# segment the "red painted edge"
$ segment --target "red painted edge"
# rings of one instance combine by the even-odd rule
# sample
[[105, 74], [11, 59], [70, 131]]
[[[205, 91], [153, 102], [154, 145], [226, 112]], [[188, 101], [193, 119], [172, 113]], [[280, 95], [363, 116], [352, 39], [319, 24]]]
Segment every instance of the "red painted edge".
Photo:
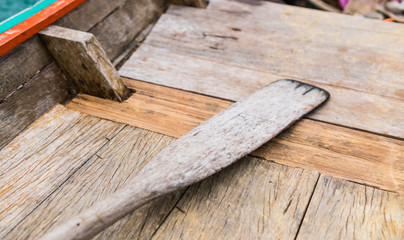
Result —
[[0, 34], [0, 56], [4, 55], [12, 49], [31, 37], [38, 32], [66, 14], [87, 0], [59, 0], [39, 12], [31, 17], [20, 23], [8, 30]]

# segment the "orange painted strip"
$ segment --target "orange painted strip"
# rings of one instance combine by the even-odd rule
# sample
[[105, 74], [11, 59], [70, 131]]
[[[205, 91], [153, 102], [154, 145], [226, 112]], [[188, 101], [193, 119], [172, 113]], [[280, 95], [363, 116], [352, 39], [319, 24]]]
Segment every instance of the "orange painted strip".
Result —
[[41, 30], [66, 14], [87, 0], [59, 0], [46, 8], [24, 21], [18, 24], [12, 28], [0, 34], [0, 57], [6, 53], [26, 40]]

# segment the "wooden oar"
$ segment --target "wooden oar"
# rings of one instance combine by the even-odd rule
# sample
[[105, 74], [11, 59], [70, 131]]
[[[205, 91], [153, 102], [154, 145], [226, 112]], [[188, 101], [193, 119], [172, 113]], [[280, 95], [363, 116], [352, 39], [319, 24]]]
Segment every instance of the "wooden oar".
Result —
[[103, 201], [97, 203], [91, 208], [45, 235], [41, 239], [87, 239], [92, 237], [147, 202], [160, 196], [185, 187], [208, 177], [233, 163], [256, 149], [329, 98], [328, 92], [314, 86], [292, 80], [279, 80], [259, 90], [247, 98], [238, 102], [211, 118], [192, 130], [156, 155], [126, 186], [119, 190]]

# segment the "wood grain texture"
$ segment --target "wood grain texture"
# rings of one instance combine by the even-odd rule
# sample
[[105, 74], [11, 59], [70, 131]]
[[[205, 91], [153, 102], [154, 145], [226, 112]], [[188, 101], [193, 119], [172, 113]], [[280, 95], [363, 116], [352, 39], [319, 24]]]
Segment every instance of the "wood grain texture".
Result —
[[318, 177], [318, 173], [311, 171], [293, 168], [275, 164], [250, 157], [246, 157], [223, 171], [189, 188], [174, 209], [155, 234], [152, 239], [293, 239], [296, 234]]
[[[42, 73], [40, 72], [45, 69], [53, 62], [52, 57], [37, 35], [20, 45], [7, 54], [0, 57], [0, 108], [2, 112], [0, 121], [8, 123], [1, 133], [0, 148], [10, 141], [41, 114], [31, 114], [39, 108], [44, 112], [56, 103], [66, 101], [71, 95], [66, 93], [72, 90], [72, 85], [66, 83], [64, 75], [56, 68], [52, 78], [45, 78], [51, 74], [47, 71]], [[114, 58], [122, 53], [128, 44], [135, 36], [164, 10], [165, 6], [163, 0], [144, 1], [132, 0], [120, 1], [98, 0], [89, 0], [62, 18], [55, 24], [84, 31], [91, 30], [99, 40], [101, 45], [106, 48], [110, 58]], [[123, 22], [127, 25], [113, 26], [113, 22], [117, 23]], [[11, 105], [15, 110], [15, 114], [11, 114], [13, 110], [9, 111]], [[3, 101], [12, 101], [3, 105]], [[108, 24], [102, 20], [109, 20]], [[130, 12], [122, 15], [122, 12]], [[133, 20], [130, 24], [128, 19]], [[121, 12], [120, 15], [114, 12]], [[141, 15], [146, 13], [146, 17]], [[48, 85], [48, 89], [43, 88]]]
[[126, 0], [123, 5], [121, 5], [104, 18], [101, 22], [94, 26], [89, 32], [93, 33], [107, 54], [108, 57], [111, 61], [118, 57], [121, 53], [125, 51], [128, 46], [143, 29], [147, 27], [150, 23], [154, 21], [162, 14], [166, 7], [166, 1], [162, 0]]
[[[264, 71], [260, 71], [228, 63], [224, 63], [216, 59], [208, 59], [179, 53], [169, 50], [143, 44], [120, 69], [119, 73], [124, 76], [164, 85], [217, 97], [236, 101], [250, 94], [260, 88], [278, 79], [285, 78], [280, 74], [275, 74]], [[392, 98], [350, 89], [344, 87], [318, 83], [313, 81], [298, 79], [300, 81], [304, 81], [310, 84], [317, 85], [329, 91], [332, 97], [323, 107], [311, 115], [310, 118], [345, 126], [400, 138], [404, 138], [404, 103], [403, 99]]]
[[[316, 11], [292, 7], [286, 5], [262, 2], [260, 6], [237, 2], [215, 9], [204, 10], [177, 6], [171, 8], [162, 16], [145, 42], [150, 45], [175, 51], [187, 55], [198, 56], [257, 70], [334, 85], [371, 93], [403, 99], [404, 85], [399, 78], [403, 73], [400, 66], [404, 61], [399, 55], [404, 49], [396, 45], [403, 40], [402, 34], [404, 27], [400, 25], [388, 26], [375, 24], [371, 26], [367, 26], [375, 21], [366, 19], [356, 20], [349, 16], [340, 16], [329, 13], [325, 15]], [[340, 20], [347, 25], [337, 24]], [[348, 18], [343, 21], [340, 17]]]
[[113, 1], [103, 0], [86, 0], [83, 4], [68, 13], [63, 17], [56, 21], [53, 25], [55, 25], [68, 28], [72, 28], [76, 30], [83, 31], [88, 31], [92, 28], [99, 23], [110, 14], [115, 11], [123, 5], [126, 0], [117, 0]]
[[25, 131], [17, 137], [0, 152], [1, 165], [0, 174], [0, 201], [2, 205], [0, 212], [0, 238], [2, 238], [24, 219], [57, 189], [78, 169], [84, 164], [122, 128], [120, 124], [84, 115], [61, 106], [57, 105], [48, 113], [44, 115], [36, 121]]
[[336, 179], [331, 177], [321, 176], [299, 232], [297, 239], [404, 239], [404, 198], [398, 194], [379, 190], [374, 188]]
[[[0, 72], [2, 73], [0, 81], [0, 100], [2, 100], [7, 96], [17, 90], [17, 88], [29, 80], [39, 71], [52, 62], [52, 58], [42, 43], [37, 35], [36, 35], [18, 46], [7, 54], [0, 57]], [[136, 10], [146, 14], [151, 13], [144, 1], [130, 0], [108, 1], [110, 0], [88, 0], [53, 24], [82, 31], [88, 31], [96, 27], [112, 13], [122, 8], [126, 2], [134, 2], [139, 5]], [[98, 26], [99, 30], [93, 32], [104, 48], [110, 48], [109, 41], [108, 31], [115, 31], [110, 29], [111, 25], [106, 26], [102, 26]], [[153, 3], [159, 8], [164, 9], [163, 1], [154, 1]], [[146, 27], [148, 23], [142, 25], [140, 21], [135, 27], [136, 29]], [[113, 55], [115, 57], [120, 54], [119, 50], [110, 49], [107, 51], [118, 51]], [[151, 20], [146, 17], [143, 21], [147, 22]], [[158, 15], [149, 16], [155, 19]], [[122, 45], [127, 45], [127, 39]], [[147, 2], [150, 6], [154, 5]], [[121, 16], [126, 18], [129, 16]], [[129, 31], [128, 29], [123, 31]]]
[[193, 128], [209, 118], [233, 104], [233, 102], [222, 100], [183, 91], [155, 85], [138, 81], [126, 81], [129, 87], [137, 92], [128, 99], [122, 103], [116, 104], [115, 102], [83, 94], [79, 94], [69, 102], [66, 106], [74, 110], [110, 120], [127, 124], [160, 133], [178, 138], [185, 134]]
[[58, 103], [65, 102], [73, 96], [75, 92], [72, 82], [66, 78], [57, 66], [53, 63], [48, 66], [36, 75], [19, 90], [16, 93], [9, 97], [7, 101], [0, 103], [0, 149], [10, 142], [15, 137], [30, 124], [44, 113], [51, 107]]
[[[403, 141], [307, 119], [303, 119], [286, 131], [252, 154], [278, 163], [315, 170], [337, 177], [378, 187], [392, 191], [404, 193], [404, 168], [402, 164], [403, 154]], [[80, 94], [70, 102], [67, 106], [73, 109], [89, 114], [176, 137], [180, 137], [202, 122], [230, 105], [232, 102], [139, 81], [125, 80], [128, 86], [137, 92], [123, 103], [119, 104], [115, 102]], [[323, 106], [314, 112], [322, 111], [327, 106]]]
[[[37, 239], [45, 232], [64, 222], [78, 214], [82, 209], [86, 209], [96, 202], [126, 185], [131, 177], [135, 176], [154, 155], [172, 142], [173, 138], [132, 127], [125, 127], [92, 157], [73, 175], [47, 199], [43, 201], [39, 207], [34, 210], [7, 235], [4, 239]], [[183, 191], [179, 191], [170, 195], [165, 196], [141, 208], [98, 235], [95, 239], [148, 239], [153, 233], [174, 206]]]
[[223, 169], [256, 149], [271, 139], [293, 123], [328, 99], [329, 93], [314, 86], [291, 80], [279, 80], [257, 91], [248, 97], [238, 102], [204, 122], [180, 138], [157, 154], [136, 176], [129, 181], [128, 185], [102, 201], [98, 202], [92, 207], [42, 237], [42, 239], [89, 239], [142, 205], [158, 197], [183, 188], [202, 180]]
[[20, 86], [27, 82], [39, 71], [52, 62], [52, 58], [46, 48], [42, 43], [38, 36], [35, 36], [16, 47], [10, 52], [0, 57], [0, 70], [1, 74], [0, 83], [0, 101], [2, 101], [8, 96], [14, 93], [17, 89]]
[[75, 83], [79, 90], [88, 94], [121, 102], [129, 97], [130, 91], [121, 80], [119, 75], [97, 40], [91, 33], [84, 32], [56, 26], [50, 26], [40, 32], [41, 39], [44, 41], [49, 51], [50, 51], [60, 67], [68, 74]]

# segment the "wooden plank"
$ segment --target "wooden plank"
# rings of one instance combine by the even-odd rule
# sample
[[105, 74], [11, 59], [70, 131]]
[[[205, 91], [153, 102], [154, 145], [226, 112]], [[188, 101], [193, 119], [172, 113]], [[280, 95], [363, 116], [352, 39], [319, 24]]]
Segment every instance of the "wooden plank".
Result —
[[[37, 35], [34, 36], [15, 48], [10, 52], [0, 57], [0, 72], [2, 72], [2, 79], [0, 79], [0, 99], [2, 99], [15, 91], [20, 86], [29, 80], [39, 71], [52, 62], [52, 57]], [[117, 1], [99, 0], [87, 0], [81, 5], [54, 23], [55, 25], [72, 28], [78, 30], [85, 31], [89, 30], [101, 21], [116, 8], [117, 8], [123, 4], [124, 0]]]
[[[57, 69], [52, 79], [48, 79], [49, 82], [39, 81], [31, 81], [35, 79], [40, 79], [37, 75], [42, 77], [50, 72], [40, 73], [45, 67], [52, 63], [52, 58], [37, 35], [36, 35], [20, 45], [7, 54], [0, 57], [0, 71], [2, 74], [0, 81], [0, 108], [4, 111], [8, 111], [10, 105], [16, 105], [16, 102], [4, 105], [2, 102], [9, 96], [8, 100], [22, 99], [26, 98], [32, 100], [18, 103], [19, 112], [31, 113], [34, 108], [41, 108], [43, 112], [56, 103], [66, 99], [64, 92], [68, 90], [67, 87], [55, 90], [53, 86], [62, 85], [66, 82], [57, 82], [64, 78]], [[155, 13], [164, 9], [164, 0], [149, 1], [127, 0], [114, 1], [104, 0], [87, 0], [87, 1], [61, 19], [55, 24], [84, 31], [94, 30], [93, 32], [104, 48], [119, 46], [118, 48], [108, 50], [114, 58], [120, 55], [130, 41], [134, 38], [131, 34], [137, 34], [135, 33], [149, 24], [145, 23], [157, 17]], [[30, 114], [26, 116], [23, 114], [18, 114], [21, 118], [13, 118], [12, 124], [20, 126], [15, 128], [11, 127], [7, 130], [6, 134], [1, 136], [9, 141], [39, 116]], [[105, 19], [109, 19], [111, 13], [115, 13], [115, 18], [125, 18], [115, 22], [125, 22], [128, 18], [133, 19], [139, 17], [132, 25], [127, 23], [125, 28], [121, 27], [118, 29], [110, 22], [107, 24], [100, 23]], [[24, 89], [27, 87], [43, 90], [43, 86], [49, 85], [51, 90], [56, 92], [51, 94], [46, 90], [46, 97], [40, 92], [33, 94], [32, 89]], [[6, 121], [11, 118], [10, 115], [1, 115], [1, 121]], [[129, 31], [128, 40], [119, 35]], [[116, 15], [116, 12], [126, 12], [130, 10], [132, 14], [124, 14]], [[140, 16], [143, 14], [151, 14], [144, 18]], [[11, 95], [19, 93], [16, 97], [11, 98]], [[114, 38], [114, 42], [110, 44], [110, 38]], [[35, 105], [40, 102], [43, 106]], [[33, 95], [39, 97], [34, 99]], [[130, 8], [125, 10], [121, 8]], [[4, 146], [2, 142], [0, 146]]]
[[404, 197], [397, 194], [376, 189], [370, 187], [339, 180], [331, 177], [321, 176], [318, 184], [297, 237], [297, 239], [404, 239]]
[[[172, 50], [179, 53], [207, 58], [240, 66], [287, 76], [311, 80], [316, 82], [325, 83], [371, 93], [403, 99], [404, 85], [397, 76], [402, 76], [404, 72], [399, 66], [404, 64], [404, 60], [399, 56], [404, 49], [395, 45], [404, 39], [401, 34], [395, 34], [399, 31], [403, 32], [404, 26], [396, 26], [396, 30], [379, 32], [375, 26], [373, 31], [360, 29], [361, 25], [352, 19], [350, 28], [333, 25], [330, 21], [337, 21], [332, 14], [326, 22], [326, 17], [314, 11], [298, 11], [294, 8], [284, 5], [269, 3], [262, 3], [263, 8], [255, 6], [253, 10], [259, 9], [266, 10], [265, 17], [251, 15], [249, 11], [243, 9], [233, 10], [212, 10], [206, 11], [194, 8], [172, 7], [158, 22], [144, 44]], [[251, 7], [246, 3], [241, 5]], [[302, 29], [301, 25], [308, 26]]]
[[[404, 166], [401, 160], [403, 156], [403, 141], [324, 123], [307, 119], [303, 119], [288, 130], [252, 154], [269, 160], [288, 165], [316, 170], [333, 176], [379, 187], [391, 191], [404, 192]], [[137, 92], [121, 105], [111, 101], [80, 94], [69, 103], [67, 107], [92, 115], [166, 134], [177, 138], [186, 133], [206, 119], [230, 105], [232, 102], [227, 101], [139, 81], [127, 80], [128, 86]]]
[[25, 131], [17, 137], [0, 152], [1, 167], [0, 172], [0, 201], [2, 205], [0, 212], [0, 238], [2, 238], [24, 219], [68, 179], [84, 164], [122, 128], [121, 124], [115, 123], [84, 115], [61, 106], [57, 105], [48, 113], [44, 115], [36, 121]]
[[[395, 35], [402, 35], [400, 28], [403, 27], [398, 24], [394, 24], [357, 17], [341, 14], [337, 14], [313, 9], [297, 7], [289, 5], [283, 6], [276, 6], [268, 2], [259, 0], [255, 1], [251, 0], [236, 1], [228, 0], [211, 0], [208, 9], [217, 10], [225, 12], [237, 12], [245, 15], [249, 18], [254, 18], [256, 19], [268, 17], [268, 11], [277, 11], [276, 9], [282, 8], [289, 11], [283, 13], [290, 13], [289, 17], [296, 20], [298, 19], [302, 21], [302, 24], [309, 24], [318, 26], [327, 25], [331, 29], [335, 28], [357, 29], [361, 31], [370, 32], [389, 33]], [[321, 19], [321, 23], [313, 18], [307, 18], [308, 14], [313, 14]], [[349, 39], [359, 44], [359, 39]], [[390, 48], [391, 41], [386, 42], [388, 48]], [[374, 45], [374, 43], [367, 42], [363, 42], [363, 44], [370, 44]], [[252, 2], [257, 2], [260, 4], [248, 4]], [[331, 34], [330, 30], [324, 34]], [[386, 46], [378, 46], [382, 48]], [[269, 8], [275, 8], [272, 10]]]
[[15, 137], [30, 124], [44, 113], [51, 107], [58, 103], [64, 102], [71, 98], [75, 92], [74, 88], [71, 81], [65, 77], [58, 67], [53, 63], [48, 66], [35, 76], [18, 91], [7, 99], [8, 100], [0, 104], [0, 149], [10, 142]]
[[172, 212], [164, 222], [152, 239], [259, 239], [263, 238], [278, 239], [293, 239], [298, 229], [318, 177], [318, 173], [310, 171], [283, 166], [253, 158], [247, 157], [216, 175], [193, 186], [188, 190]]
[[[236, 101], [245, 97], [260, 88], [278, 79], [286, 78], [280, 74], [275, 74], [265, 71], [260, 71], [249, 68], [237, 66], [214, 59], [209, 59], [181, 54], [168, 50], [143, 44], [122, 67], [119, 72], [121, 75], [154, 83]], [[310, 118], [345, 126], [400, 138], [404, 138], [404, 113], [404, 101], [400, 99], [387, 97], [327, 84], [322, 84], [307, 80], [297, 79], [323, 88], [330, 92], [331, 97], [325, 106], [311, 114]], [[128, 85], [132, 84], [127, 80]]]
[[89, 32], [93, 33], [103, 48], [106, 52], [109, 59], [113, 60], [118, 57], [121, 53], [125, 51], [127, 47], [143, 29], [158, 18], [163, 12], [165, 8], [166, 1], [162, 0], [126, 0], [122, 6], [113, 11], [102, 20], [102, 22], [94, 26]]
[[[136, 93], [123, 103], [117, 105], [112, 101], [94, 97], [88, 95], [80, 94], [69, 102], [66, 106], [75, 110], [99, 117], [104, 118], [142, 128], [178, 138], [186, 133], [198, 125], [203, 121], [230, 106], [232, 102], [221, 100], [199, 95], [140, 82], [133, 83], [128, 87], [135, 89]], [[137, 84], [135, 88], [133, 84]]]
[[126, 0], [117, 0], [113, 1], [103, 0], [87, 0], [76, 8], [68, 13], [53, 24], [59, 26], [63, 27], [70, 28], [81, 31], [88, 31], [99, 23], [110, 14], [118, 9], [123, 5]]
[[202, 180], [227, 167], [258, 148], [308, 113], [319, 106], [329, 98], [329, 93], [324, 90], [314, 86], [293, 80], [279, 80], [255, 92], [248, 97], [235, 103], [231, 106], [193, 129], [157, 154], [136, 176], [128, 181], [128, 185], [105, 199], [94, 204], [91, 208], [87, 209], [72, 219], [46, 234], [41, 239], [89, 239], [148, 202], [166, 194], [176, 191]]
[[[90, 207], [96, 201], [104, 198], [127, 184], [127, 180], [137, 174], [152, 157], [172, 142], [173, 138], [131, 127], [125, 127], [90, 159], [73, 175], [49, 197], [45, 200], [11, 231], [4, 239], [10, 239], [23, 238], [36, 239], [46, 232], [76, 215], [83, 209]], [[99, 235], [94, 239], [130, 239], [137, 238], [148, 240], [174, 206], [183, 192], [180, 191], [156, 200], [133, 213]]]
[[39, 71], [52, 62], [52, 57], [42, 43], [38, 36], [34, 36], [34, 37], [21, 44], [7, 54], [0, 57], [0, 71], [2, 74], [0, 81], [0, 102], [3, 102], [7, 96], [12, 95], [19, 87], [27, 82]]
[[[2, 72], [2, 79], [0, 79], [0, 101], [17, 90], [18, 87], [27, 82], [39, 71], [51, 63], [52, 58], [43, 45], [40, 39], [36, 35], [18, 46], [7, 54], [0, 57], [0, 72]], [[93, 32], [104, 48], [109, 48], [109, 36], [103, 36], [108, 35], [108, 31], [116, 31], [110, 29], [111, 25], [100, 27], [99, 23], [111, 14], [119, 9], [123, 8], [125, 1], [132, 1], [140, 5], [136, 7], [137, 11], [148, 9], [140, 4], [146, 4], [142, 1], [128, 0], [111, 1], [107, 0], [87, 0], [87, 1], [57, 21], [55, 25], [66, 27], [82, 31], [88, 31], [98, 26], [98, 31]], [[157, 1], [153, 3], [161, 9], [165, 8], [162, 5], [163, 1]], [[142, 28], [148, 25], [146, 22], [142, 25], [139, 21], [136, 28]], [[121, 44], [126, 46], [129, 40], [127, 39]], [[120, 54], [118, 50], [114, 55], [114, 58]], [[116, 38], [114, 45], [118, 45]], [[121, 14], [121, 17], [129, 17], [124, 15]], [[150, 21], [145, 18], [145, 22]], [[144, 12], [150, 13], [150, 10]], [[136, 13], [130, 16], [136, 16]], [[107, 50], [110, 51], [115, 51], [117, 50]]]
[[106, 55], [96, 38], [92, 34], [85, 32], [70, 29], [56, 26], [50, 26], [40, 32], [41, 39], [44, 41], [49, 51], [50, 51], [60, 67], [71, 77], [80, 91], [88, 94], [121, 102], [129, 97], [130, 93], [129, 89], [125, 86], [116, 70]]

